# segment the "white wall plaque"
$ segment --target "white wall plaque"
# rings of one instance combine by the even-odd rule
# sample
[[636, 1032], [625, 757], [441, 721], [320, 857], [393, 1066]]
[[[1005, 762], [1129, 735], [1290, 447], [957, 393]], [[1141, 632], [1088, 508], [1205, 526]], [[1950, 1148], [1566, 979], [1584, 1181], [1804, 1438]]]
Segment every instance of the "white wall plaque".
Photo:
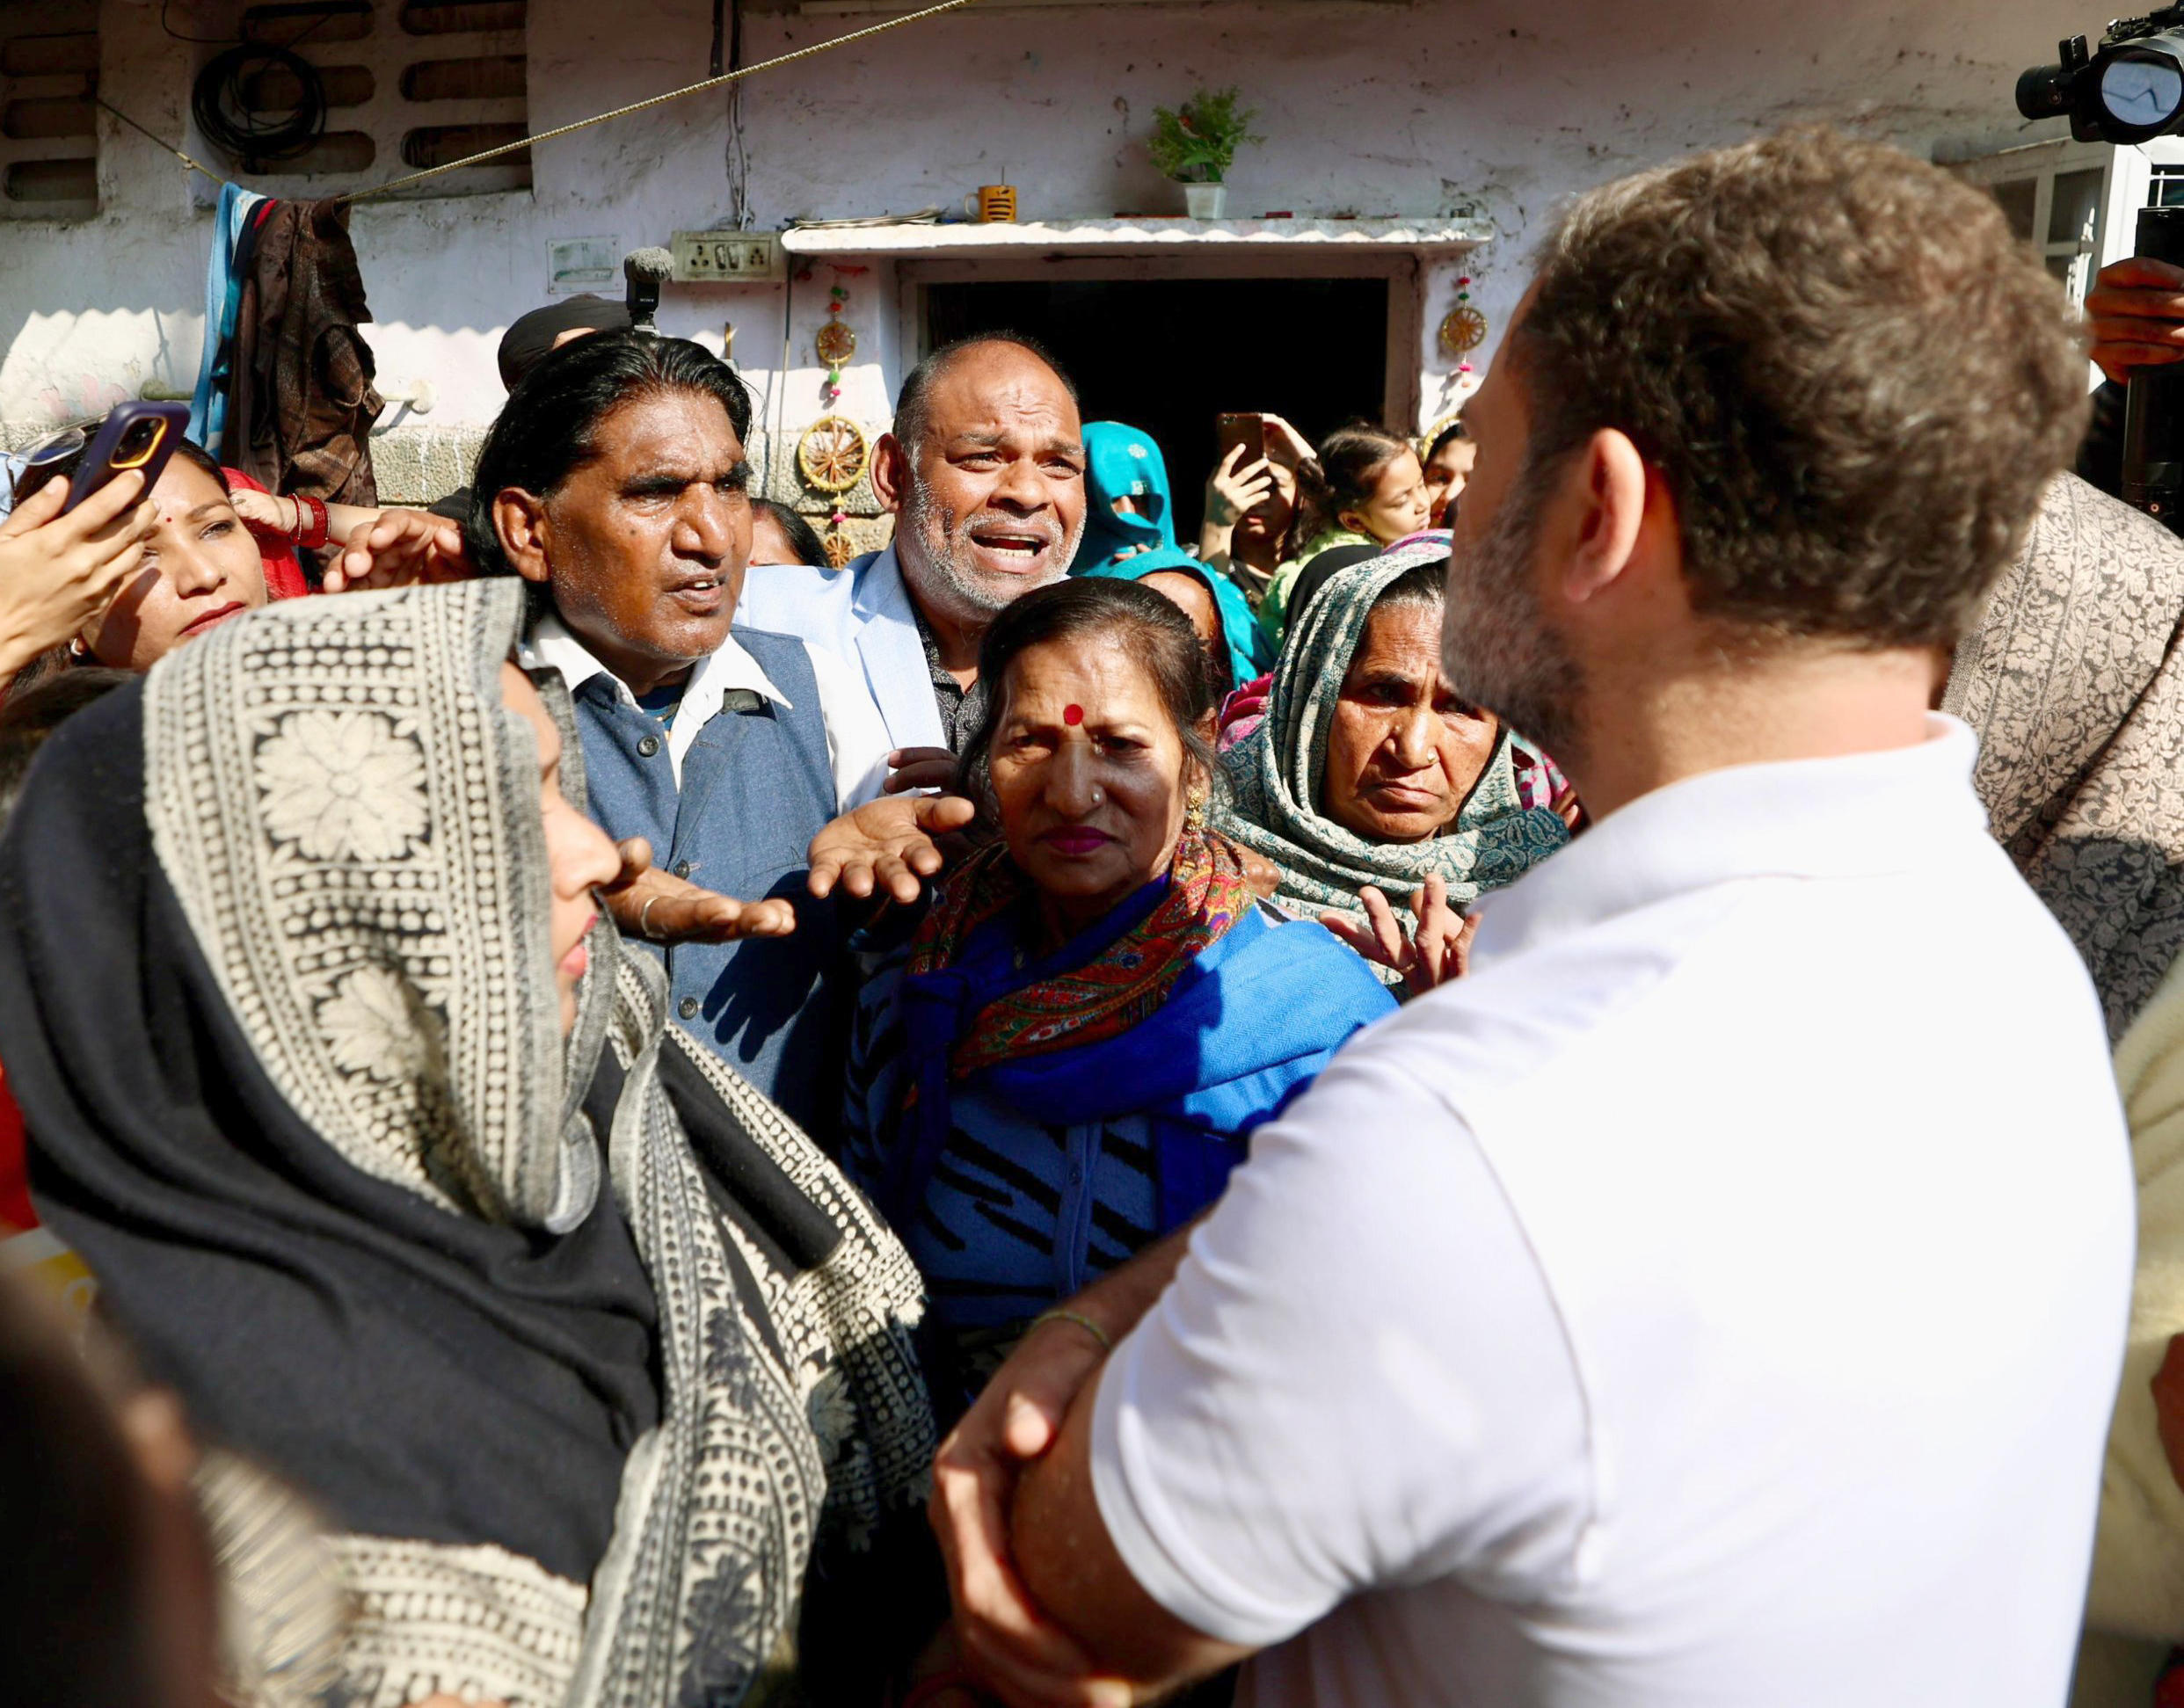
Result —
[[593, 291], [619, 295], [623, 283], [621, 269], [621, 247], [617, 236], [548, 238], [549, 294], [559, 296]]

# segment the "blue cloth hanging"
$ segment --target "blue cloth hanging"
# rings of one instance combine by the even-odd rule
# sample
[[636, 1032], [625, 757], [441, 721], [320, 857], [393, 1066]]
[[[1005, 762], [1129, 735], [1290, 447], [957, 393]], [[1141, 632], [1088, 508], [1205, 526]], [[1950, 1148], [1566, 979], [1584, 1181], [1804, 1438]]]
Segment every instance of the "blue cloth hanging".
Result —
[[233, 265], [240, 238], [249, 227], [253, 208], [268, 199], [232, 184], [223, 184], [217, 204], [207, 268], [205, 331], [199, 372], [192, 397], [189, 437], [217, 457], [228, 402], [221, 366], [236, 332], [244, 280]]

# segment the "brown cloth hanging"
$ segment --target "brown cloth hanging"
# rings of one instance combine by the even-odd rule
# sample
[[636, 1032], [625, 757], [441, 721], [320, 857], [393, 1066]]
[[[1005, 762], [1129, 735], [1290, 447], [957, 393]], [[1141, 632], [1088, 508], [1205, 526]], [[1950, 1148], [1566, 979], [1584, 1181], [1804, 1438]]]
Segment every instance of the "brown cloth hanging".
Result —
[[371, 320], [344, 202], [276, 201], [259, 228], [251, 265], [240, 297], [222, 446], [223, 459], [279, 493], [304, 493], [326, 501], [368, 506], [378, 503], [368, 436], [385, 403], [375, 389], [375, 360], [359, 328]]

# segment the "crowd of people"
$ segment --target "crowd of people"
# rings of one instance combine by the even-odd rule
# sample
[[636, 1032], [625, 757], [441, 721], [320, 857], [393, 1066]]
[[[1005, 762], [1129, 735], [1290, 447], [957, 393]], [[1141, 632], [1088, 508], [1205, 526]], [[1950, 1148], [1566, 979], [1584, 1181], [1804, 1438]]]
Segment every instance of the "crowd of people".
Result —
[[[795, 510], [753, 494], [749, 394], [724, 361], [586, 298], [518, 321], [473, 483], [430, 510], [339, 508], [256, 489], [197, 446], [64, 508], [84, 432], [17, 458], [0, 570], [0, 1218], [66, 1242], [97, 1285], [88, 1342], [23, 1289], [0, 1290], [0, 1615], [25, 1701], [90, 1704], [1392, 1704], [2155, 1705], [2184, 1624], [2184, 541], [2101, 490], [2114, 400], [2087, 411], [2085, 329], [1979, 192], [1889, 149], [1798, 128], [1605, 185], [1563, 213], [1481, 389], [1428, 441], [1363, 423], [1311, 444], [1277, 415], [1211, 473], [1200, 536], [1182, 542], [1161, 447], [1125, 423], [1084, 421], [1073, 381], [1033, 339], [993, 331], [933, 352], [905, 380], [871, 470], [892, 541], [839, 570]], [[2094, 297], [2093, 349], [2113, 377], [2174, 356], [2183, 280], [2132, 263]]]

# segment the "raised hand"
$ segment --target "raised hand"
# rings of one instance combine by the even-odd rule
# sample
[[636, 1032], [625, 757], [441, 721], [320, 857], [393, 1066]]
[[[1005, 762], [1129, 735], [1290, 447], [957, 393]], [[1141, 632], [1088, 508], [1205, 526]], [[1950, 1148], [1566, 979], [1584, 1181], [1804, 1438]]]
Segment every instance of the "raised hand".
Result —
[[1401, 973], [1410, 993], [1416, 996], [1467, 971], [1468, 955], [1477, 922], [1460, 915], [1448, 901], [1445, 883], [1438, 875], [1431, 875], [1409, 902], [1416, 927], [1409, 931], [1382, 890], [1369, 885], [1358, 891], [1367, 919], [1363, 926], [1343, 913], [1323, 913], [1321, 922], [1367, 960]]
[[1274, 414], [1263, 414], [1262, 418], [1266, 429], [1281, 439], [1287, 460], [1292, 466], [1316, 459], [1317, 452], [1312, 442], [1284, 418]]
[[1275, 488], [1271, 468], [1264, 456], [1242, 465], [1245, 446], [1234, 446], [1207, 483], [1204, 520], [1209, 528], [1231, 529], [1243, 514], [1270, 496]]
[[389, 509], [372, 521], [357, 526], [339, 556], [327, 567], [323, 578], [324, 592], [361, 591], [462, 579], [478, 572], [467, 552], [460, 525], [448, 519], [418, 510]]
[[142, 563], [145, 543], [153, 531], [157, 506], [142, 498], [142, 476], [132, 469], [106, 483], [64, 516], [61, 513], [70, 483], [63, 479], [48, 480], [0, 523], [0, 676], [11, 676], [40, 654], [70, 639], [105, 610]]
[[653, 866], [650, 843], [641, 836], [617, 843], [622, 870], [615, 883], [599, 893], [622, 934], [660, 943], [723, 942], [747, 938], [787, 936], [795, 931], [796, 919], [790, 902], [776, 897], [746, 903], [714, 892]]
[[2145, 258], [2125, 258], [2101, 270], [2084, 305], [2093, 339], [2092, 357], [2109, 379], [2122, 382], [2137, 367], [2170, 364], [2184, 359], [2184, 268]]
[[853, 898], [866, 898], [882, 886], [894, 900], [906, 904], [917, 900], [923, 879], [937, 875], [944, 861], [936, 838], [967, 826], [977, 816], [973, 803], [961, 796], [912, 795], [890, 796], [866, 804], [833, 820], [814, 839], [809, 850], [810, 889], [814, 897], [826, 898], [838, 886]]

